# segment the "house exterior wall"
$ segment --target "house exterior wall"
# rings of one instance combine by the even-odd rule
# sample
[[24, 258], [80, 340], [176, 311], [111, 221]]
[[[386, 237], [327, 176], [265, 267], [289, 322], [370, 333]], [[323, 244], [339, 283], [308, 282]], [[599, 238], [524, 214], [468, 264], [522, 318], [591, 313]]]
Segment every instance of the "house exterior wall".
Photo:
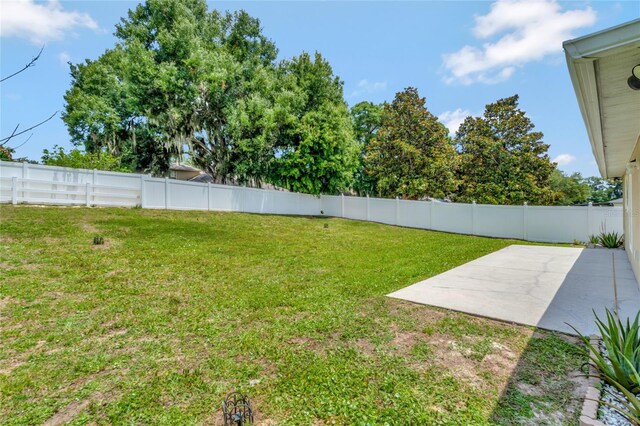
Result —
[[182, 180], [187, 181], [199, 175], [201, 171], [188, 171], [178, 170], [180, 171], [176, 171], [172, 172], [175, 173], [175, 178], [178, 180]]
[[636, 278], [640, 284], [640, 142], [637, 142], [625, 174], [624, 181], [624, 202], [623, 207], [625, 238], [625, 247]]

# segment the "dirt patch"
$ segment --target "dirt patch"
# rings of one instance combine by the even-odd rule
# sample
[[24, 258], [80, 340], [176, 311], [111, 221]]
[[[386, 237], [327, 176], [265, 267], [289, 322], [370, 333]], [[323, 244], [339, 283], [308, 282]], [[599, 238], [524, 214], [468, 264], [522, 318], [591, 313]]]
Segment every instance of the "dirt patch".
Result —
[[56, 413], [43, 423], [43, 426], [58, 426], [66, 424], [70, 422], [74, 419], [81, 413], [87, 409], [92, 404], [103, 404], [111, 400], [115, 399], [115, 393], [107, 394], [100, 392], [95, 392], [87, 398], [79, 401], [73, 401], [65, 407], [56, 412]]
[[25, 361], [21, 360], [13, 359], [15, 360], [9, 360], [8, 364], [2, 367], [0, 367], [0, 374], [3, 375], [9, 375], [16, 369], [25, 364]]
[[40, 340], [31, 348], [27, 350], [21, 352], [12, 357], [6, 361], [6, 365], [2, 366], [0, 363], [0, 374], [9, 375], [16, 369], [25, 364], [29, 357], [35, 354], [39, 353], [46, 343], [45, 341]]
[[17, 269], [16, 267], [5, 262], [0, 262], [0, 270], [5, 270], [5, 271]]
[[414, 346], [418, 342], [424, 340], [424, 334], [416, 332], [403, 332], [399, 331], [395, 333], [395, 337], [391, 340], [390, 345], [396, 348], [399, 353], [404, 354], [408, 353]]
[[373, 356], [375, 352], [375, 345], [374, 345], [367, 339], [358, 339], [355, 343], [356, 347], [357, 347], [359, 352], [367, 356]]
[[99, 231], [94, 225], [86, 223], [85, 222], [82, 226], [82, 230], [85, 232], [93, 234], [95, 234], [99, 233]]
[[433, 349], [435, 365], [442, 367], [454, 377], [464, 383], [472, 386], [476, 388], [481, 388], [486, 385], [484, 379], [478, 375], [478, 367], [477, 363], [467, 357], [456, 343], [445, 336], [435, 336], [429, 339], [429, 344]]
[[61, 410], [57, 412], [44, 423], [43, 422], [43, 426], [56, 426], [63, 425], [68, 423], [75, 418], [78, 414], [86, 409], [91, 403], [91, 399], [87, 399], [82, 401], [74, 401], [67, 406]]
[[4, 310], [8, 305], [14, 301], [14, 299], [8, 296], [1, 298], [0, 299], [0, 311]]

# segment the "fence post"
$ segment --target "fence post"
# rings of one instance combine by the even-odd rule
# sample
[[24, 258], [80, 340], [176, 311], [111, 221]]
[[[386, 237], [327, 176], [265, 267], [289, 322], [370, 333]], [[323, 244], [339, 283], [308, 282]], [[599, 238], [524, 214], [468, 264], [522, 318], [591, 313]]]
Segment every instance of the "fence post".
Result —
[[92, 176], [93, 182], [92, 182], [95, 186], [97, 183], [97, 169], [94, 168], [93, 171], [93, 178]]
[[366, 217], [367, 221], [370, 221], [370, 199], [368, 193], [366, 196]]
[[169, 178], [167, 177], [165, 177], [165, 209], [168, 209], [170, 204], [169, 201], [169, 196], [170, 192], [169, 187]]
[[[15, 177], [12, 177], [12, 204], [15, 205], [17, 204], [17, 185], [18, 185], [17, 181], [17, 177], [13, 176]], [[23, 196], [24, 198], [24, 194], [23, 192]]]
[[528, 203], [524, 201], [523, 208], [523, 240], [528, 240]]
[[589, 201], [587, 208], [587, 234], [586, 232], [587, 238], [592, 234], [591, 233], [592, 213], [593, 203]]
[[[22, 164], [22, 180], [23, 178], [21, 185], [23, 190], [27, 188], [29, 187], [29, 185], [25, 180], [29, 178], [29, 168], [28, 170], [29, 164], [25, 160]], [[24, 200], [26, 193], [23, 191], [22, 194]]]
[[207, 208], [209, 212], [211, 209], [211, 182], [207, 182]]
[[140, 207], [143, 208], [145, 207], [145, 177], [144, 175], [140, 175]]
[[477, 214], [477, 207], [475, 199], [473, 202], [472, 200], [472, 234], [475, 235], [477, 234], [476, 230]]
[[395, 222], [396, 226], [399, 225], [399, 199], [400, 198], [396, 197], [395, 202]]
[[343, 219], [345, 215], [344, 200], [344, 195], [345, 194], [341, 193], [341, 216]]
[[86, 207], [90, 207], [91, 193], [90, 183], [88, 182], [86, 182], [85, 189], [85, 194], [86, 200], [85, 198], [86, 203]]
[[437, 202], [432, 199], [430, 201], [430, 216], [429, 221], [430, 219], [429, 228], [427, 229], [435, 229], [434, 223], [435, 211], [435, 207], [437, 204]]

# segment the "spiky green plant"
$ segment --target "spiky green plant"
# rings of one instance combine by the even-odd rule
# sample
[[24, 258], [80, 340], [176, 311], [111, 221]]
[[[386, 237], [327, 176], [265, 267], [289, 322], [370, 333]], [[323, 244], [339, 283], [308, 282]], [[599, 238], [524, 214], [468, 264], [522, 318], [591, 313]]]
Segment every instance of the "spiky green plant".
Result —
[[589, 235], [589, 243], [590, 243], [595, 245], [600, 243], [600, 240], [598, 235]]
[[603, 247], [612, 248], [617, 248], [623, 245], [624, 241], [624, 236], [615, 232], [602, 232], [598, 237], [599, 242]]
[[596, 324], [600, 332], [603, 343], [608, 353], [605, 360], [599, 349], [593, 346], [588, 338], [578, 333], [589, 349], [591, 358], [608, 383], [614, 386], [618, 384], [630, 392], [636, 394], [640, 393], [640, 336], [640, 311], [631, 323], [628, 318], [625, 324], [611, 312], [607, 308], [606, 313], [606, 322], [602, 321], [596, 314]]
[[625, 408], [620, 409], [603, 401], [601, 403], [611, 406], [625, 415], [635, 424], [640, 424], [640, 400], [636, 395], [640, 394], [640, 310], [632, 323], [627, 317], [626, 324], [606, 308], [606, 322], [602, 321], [595, 313], [596, 321], [604, 345], [607, 350], [607, 355], [603, 356], [598, 348], [591, 344], [590, 339], [582, 334], [572, 326], [588, 348], [590, 358], [598, 369], [600, 378], [624, 394], [628, 402], [620, 401]]

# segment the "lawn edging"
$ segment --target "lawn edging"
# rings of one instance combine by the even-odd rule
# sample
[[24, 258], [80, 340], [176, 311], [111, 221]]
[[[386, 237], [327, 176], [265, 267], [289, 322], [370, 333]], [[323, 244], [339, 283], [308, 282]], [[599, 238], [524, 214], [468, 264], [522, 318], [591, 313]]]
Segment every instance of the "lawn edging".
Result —
[[[600, 381], [597, 368], [594, 362], [589, 358], [588, 386], [579, 420], [579, 426], [606, 426], [603, 422], [597, 419], [601, 390], [598, 388]], [[600, 338], [593, 334], [590, 338], [590, 342], [595, 348], [599, 348], [600, 342]]]

